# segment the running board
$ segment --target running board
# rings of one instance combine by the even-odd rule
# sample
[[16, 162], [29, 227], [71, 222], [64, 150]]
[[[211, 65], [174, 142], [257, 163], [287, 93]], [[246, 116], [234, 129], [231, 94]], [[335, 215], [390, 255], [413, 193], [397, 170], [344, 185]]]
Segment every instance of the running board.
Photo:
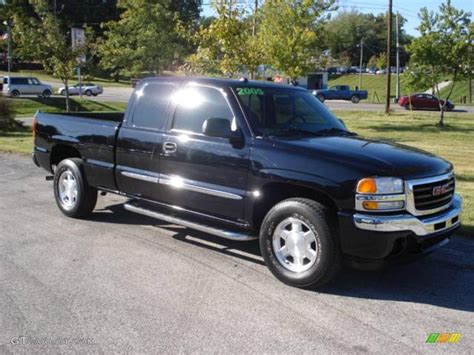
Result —
[[190, 221], [177, 217], [154, 211], [134, 205], [129, 203], [125, 203], [124, 208], [129, 211], [165, 221], [174, 224], [183, 226], [188, 228], [193, 229], [210, 234], [227, 239], [235, 241], [248, 241], [257, 239], [258, 237], [254, 235], [242, 233], [221, 229], [220, 229]]

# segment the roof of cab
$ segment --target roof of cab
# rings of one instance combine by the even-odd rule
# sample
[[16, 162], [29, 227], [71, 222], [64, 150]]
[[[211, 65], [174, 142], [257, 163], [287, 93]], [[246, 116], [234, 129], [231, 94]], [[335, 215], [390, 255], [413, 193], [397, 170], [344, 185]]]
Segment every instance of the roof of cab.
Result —
[[286, 84], [281, 84], [267, 81], [234, 79], [224, 78], [200, 77], [195, 77], [185, 76], [181, 77], [173, 76], [163, 76], [161, 77], [150, 77], [140, 80], [141, 83], [153, 81], [161, 81], [187, 83], [195, 82], [197, 83], [210, 85], [220, 87], [243, 87], [247, 86], [252, 87], [256, 86], [260, 87], [277, 88], [306, 90], [303, 88], [294, 86]]

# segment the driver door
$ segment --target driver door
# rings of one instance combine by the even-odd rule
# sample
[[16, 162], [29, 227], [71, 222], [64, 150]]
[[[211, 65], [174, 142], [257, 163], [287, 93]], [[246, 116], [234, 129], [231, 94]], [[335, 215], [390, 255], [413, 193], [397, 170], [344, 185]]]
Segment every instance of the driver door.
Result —
[[225, 93], [222, 89], [206, 86], [184, 87], [180, 92], [185, 94], [176, 95], [180, 98], [175, 104], [174, 116], [168, 132], [164, 135], [160, 163], [161, 171], [160, 184], [162, 185], [161, 200], [168, 204], [196, 212], [236, 222], [243, 218], [243, 204], [247, 191], [247, 175], [249, 168], [249, 155], [250, 149], [247, 141], [240, 146], [233, 146], [228, 138], [212, 137], [202, 134], [202, 127], [205, 120], [209, 118], [221, 118], [229, 120], [234, 127], [239, 124], [228, 100], [233, 99], [229, 93]]

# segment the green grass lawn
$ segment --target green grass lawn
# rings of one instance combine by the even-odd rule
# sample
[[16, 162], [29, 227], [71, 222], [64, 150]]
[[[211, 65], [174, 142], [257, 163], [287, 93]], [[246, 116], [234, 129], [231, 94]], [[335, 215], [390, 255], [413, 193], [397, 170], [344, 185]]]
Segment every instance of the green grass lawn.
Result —
[[[461, 233], [467, 235], [474, 236], [474, 114], [446, 112], [445, 121], [446, 125], [443, 129], [436, 126], [439, 113], [421, 112], [402, 112], [386, 116], [380, 113], [372, 112], [336, 111], [336, 115], [345, 121], [350, 130], [354, 131], [363, 136], [397, 142], [425, 150], [441, 156], [454, 164], [457, 181], [457, 189], [464, 198], [464, 210], [462, 218], [463, 224]], [[14, 152], [30, 154], [32, 150], [32, 136], [29, 130], [10, 133], [0, 131], [0, 151]]]
[[[362, 90], [367, 90], [369, 95], [368, 102], [378, 102], [374, 96], [375, 92], [379, 98], [381, 103], [385, 102], [385, 97], [386, 75], [380, 75], [362, 74]], [[334, 85], [350, 85], [352, 89], [359, 85], [359, 74], [347, 74], [331, 80], [329, 80], [328, 85], [330, 87]], [[403, 74], [400, 75], [401, 87], [401, 94], [403, 95], [408, 94], [408, 87], [405, 83], [405, 78]], [[391, 97], [395, 97], [396, 93], [396, 75], [392, 73], [391, 80]]]
[[397, 142], [425, 150], [440, 156], [453, 163], [457, 181], [457, 189], [464, 198], [463, 213], [462, 219], [463, 223], [461, 233], [474, 237], [474, 114], [458, 113], [446, 113], [445, 118], [446, 127], [440, 128], [435, 125], [438, 120], [439, 113], [423, 113], [417, 112], [412, 115], [407, 112], [393, 114], [388, 117], [380, 113], [336, 111], [336, 115], [344, 120], [349, 129], [363, 136]]
[[[16, 116], [33, 116], [37, 110], [51, 112], [64, 112], [66, 109], [66, 103], [65, 98], [61, 97], [40, 98], [36, 97], [24, 98], [6, 99], [12, 104]], [[100, 102], [84, 99], [73, 98], [75, 99], [70, 99], [71, 111], [96, 111], [94, 112], [103, 111], [124, 111], [127, 104], [120, 102]]]
[[[454, 87], [450, 100], [460, 105], [465, 105], [464, 103], [460, 104], [460, 98], [466, 96], [467, 100], [467, 104], [469, 104], [468, 89], [468, 82], [469, 81], [465, 80], [463, 81], [457, 82]], [[441, 92], [441, 97], [446, 97], [446, 96], [449, 92], [451, 85], [447, 87], [442, 89]], [[473, 88], [472, 92], [473, 92], [474, 95], [474, 86], [471, 82], [471, 88]]]

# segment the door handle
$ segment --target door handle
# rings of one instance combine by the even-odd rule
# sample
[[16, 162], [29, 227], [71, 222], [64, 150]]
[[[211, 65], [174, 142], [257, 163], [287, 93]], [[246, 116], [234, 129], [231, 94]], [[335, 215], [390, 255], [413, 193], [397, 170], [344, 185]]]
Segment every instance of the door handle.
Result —
[[165, 142], [163, 146], [163, 152], [168, 154], [175, 153], [177, 150], [177, 144], [173, 142]]

